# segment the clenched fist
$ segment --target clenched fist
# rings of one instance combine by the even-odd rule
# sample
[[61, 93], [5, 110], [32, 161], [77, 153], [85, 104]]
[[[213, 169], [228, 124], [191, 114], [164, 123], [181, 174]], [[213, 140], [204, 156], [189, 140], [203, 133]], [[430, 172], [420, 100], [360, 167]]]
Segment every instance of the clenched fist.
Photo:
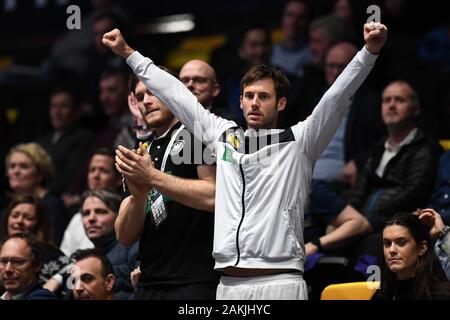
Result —
[[364, 24], [364, 39], [366, 43], [366, 49], [370, 52], [374, 54], [378, 54], [386, 42], [387, 38], [387, 27], [383, 24], [376, 22], [372, 22]]
[[102, 43], [109, 48], [116, 54], [121, 56], [126, 59], [127, 58], [132, 54], [135, 50], [130, 47], [126, 42], [121, 33], [119, 29], [113, 29], [113, 30], [104, 34], [102, 39]]

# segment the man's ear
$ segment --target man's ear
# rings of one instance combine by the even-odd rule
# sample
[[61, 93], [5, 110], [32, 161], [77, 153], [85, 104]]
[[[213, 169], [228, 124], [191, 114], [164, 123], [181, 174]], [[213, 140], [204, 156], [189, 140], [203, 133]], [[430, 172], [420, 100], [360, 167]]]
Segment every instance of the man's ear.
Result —
[[111, 292], [113, 289], [115, 282], [115, 276], [112, 274], [108, 274], [105, 279], [105, 289], [107, 292]]
[[277, 103], [277, 107], [278, 111], [281, 111], [285, 109], [287, 102], [287, 101], [286, 97], [283, 97], [279, 99]]
[[241, 94], [240, 99], [240, 106], [241, 110], [243, 110], [243, 106], [242, 101], [243, 101], [243, 97]]
[[214, 86], [213, 92], [212, 95], [213, 97], [217, 97], [220, 93], [221, 91], [221, 87], [219, 83], [215, 83]]

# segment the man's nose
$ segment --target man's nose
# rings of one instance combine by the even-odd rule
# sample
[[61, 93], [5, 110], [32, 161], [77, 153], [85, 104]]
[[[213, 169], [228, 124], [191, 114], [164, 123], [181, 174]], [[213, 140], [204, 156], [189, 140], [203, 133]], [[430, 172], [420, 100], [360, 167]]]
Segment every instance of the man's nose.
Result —
[[259, 108], [259, 102], [260, 102], [258, 97], [256, 96], [252, 99], [251, 104], [253, 109], [258, 108]]
[[5, 266], [4, 268], [5, 272], [11, 273], [13, 270], [13, 266], [11, 262], [12, 261], [8, 261]]
[[84, 290], [84, 287], [82, 285], [80, 280], [78, 279], [75, 283], [75, 285], [74, 290], [75, 290], [77, 294], [81, 294]]

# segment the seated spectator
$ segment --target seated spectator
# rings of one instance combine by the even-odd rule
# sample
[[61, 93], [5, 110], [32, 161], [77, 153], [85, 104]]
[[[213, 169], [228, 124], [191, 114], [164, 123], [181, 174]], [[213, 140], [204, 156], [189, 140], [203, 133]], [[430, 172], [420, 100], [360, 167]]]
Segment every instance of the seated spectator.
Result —
[[52, 242], [51, 225], [47, 206], [40, 200], [32, 196], [24, 195], [16, 198], [11, 202], [7, 209], [4, 222], [1, 227], [0, 237], [4, 234], [6, 239], [19, 234], [32, 235], [38, 241], [37, 245], [41, 248], [41, 264], [42, 266], [38, 275], [38, 281], [39, 285], [45, 285], [51, 277], [68, 265], [69, 260]]
[[107, 118], [107, 125], [97, 134], [96, 138], [93, 142], [92, 149], [104, 147], [109, 148], [116, 147], [120, 144], [129, 147], [133, 147], [135, 142], [132, 130], [133, 121], [132, 116], [128, 109], [128, 74], [120, 69], [109, 69], [104, 71], [100, 78], [99, 87], [99, 98], [103, 111]]
[[271, 59], [271, 63], [275, 66], [279, 67], [288, 75], [296, 77], [301, 77], [303, 74], [303, 66], [310, 63], [312, 59], [312, 56], [308, 46], [308, 39], [307, 32], [309, 16], [310, 14], [307, 2], [303, 0], [288, 0], [285, 5], [281, 23], [283, 34], [283, 39], [281, 43], [274, 45]]
[[110, 260], [113, 266], [116, 279], [115, 289], [116, 299], [126, 299], [130, 298], [134, 290], [131, 284], [130, 274], [138, 264], [137, 262], [138, 246], [138, 242], [128, 247], [121, 245], [117, 240], [114, 227], [121, 201], [121, 196], [104, 190], [94, 190], [85, 192], [82, 198], [82, 220], [85, 231], [88, 237], [101, 252]]
[[70, 257], [74, 261], [72, 270], [72, 274], [76, 275], [75, 284], [73, 289], [73, 295], [75, 300], [110, 300], [114, 299], [114, 295], [113, 288], [115, 283], [115, 279], [113, 267], [110, 261], [97, 249], [88, 249], [84, 250], [79, 249]]
[[92, 133], [78, 126], [77, 122], [79, 113], [79, 104], [77, 100], [75, 92], [68, 88], [57, 88], [51, 93], [49, 111], [52, 129], [52, 131], [38, 139], [38, 143], [46, 150], [51, 157], [57, 174], [54, 176], [49, 185], [50, 192], [56, 195], [60, 195], [64, 192], [78, 172], [79, 168], [80, 158], [88, 148], [92, 140]]
[[352, 191], [348, 205], [340, 214], [347, 212], [350, 206], [354, 208], [364, 217], [364, 221], [360, 228], [343, 231], [344, 225], [338, 225], [335, 230], [307, 245], [310, 253], [315, 253], [319, 247], [325, 249], [363, 233], [371, 232], [375, 233], [360, 244], [359, 253], [376, 255], [379, 250], [379, 234], [385, 221], [400, 211], [411, 212], [424, 205], [434, 185], [441, 148], [435, 141], [425, 136], [422, 130], [417, 127], [416, 118], [421, 111], [417, 94], [410, 84], [403, 81], [394, 81], [387, 86], [383, 92], [382, 105], [382, 118], [388, 129], [388, 138], [383, 140], [381, 144], [372, 149], [362, 171], [358, 176], [355, 187]]
[[418, 212], [419, 219], [430, 228], [430, 235], [432, 239], [436, 241], [434, 248], [436, 253], [438, 256], [445, 273], [450, 281], [450, 228], [448, 225], [445, 225], [441, 217], [435, 210], [431, 209], [423, 209]]
[[380, 289], [372, 299], [391, 300], [431, 300], [450, 299], [450, 285], [442, 269], [438, 258], [433, 249], [433, 245], [428, 231], [425, 226], [418, 217], [410, 213], [398, 213], [386, 222], [383, 228], [383, 244], [384, 258], [381, 263], [381, 282]]
[[[7, 175], [12, 193], [6, 194], [9, 199], [21, 195], [32, 195], [42, 200], [42, 202], [48, 206], [50, 210], [50, 217], [53, 229], [52, 240], [56, 245], [59, 245], [66, 225], [65, 207], [61, 200], [50, 193], [47, 187], [47, 182], [50, 180], [54, 173], [53, 163], [50, 157], [41, 146], [35, 143], [18, 144], [10, 150], [6, 158]], [[4, 215], [3, 211], [0, 215]]]
[[214, 100], [220, 93], [221, 89], [220, 85], [217, 81], [216, 72], [209, 64], [201, 60], [190, 60], [184, 64], [180, 71], [179, 78], [182, 83], [196, 96], [200, 104], [208, 110], [215, 112], [213, 105]]
[[0, 278], [6, 290], [0, 298], [0, 300], [55, 300], [58, 298], [52, 293], [38, 284], [37, 276], [41, 268], [41, 255], [40, 248], [35, 241], [27, 236], [15, 235], [6, 240], [2, 245], [0, 251]]
[[234, 121], [240, 126], [245, 127], [245, 120], [239, 103], [240, 99], [240, 80], [244, 73], [253, 66], [260, 64], [269, 64], [272, 48], [271, 35], [269, 29], [265, 26], [261, 24], [253, 24], [245, 27], [240, 34], [239, 45], [237, 49], [238, 61], [234, 67], [233, 72], [222, 78], [222, 85], [223, 93], [219, 99], [219, 105], [225, 106], [225, 109], [221, 116]]
[[320, 17], [312, 21], [309, 27], [309, 48], [312, 54], [312, 64], [319, 67], [323, 68], [328, 50], [335, 44], [339, 42], [348, 40], [348, 31], [342, 19], [332, 14]]
[[435, 187], [428, 203], [428, 207], [435, 209], [439, 213], [443, 220], [446, 225], [450, 225], [450, 151], [448, 151], [441, 156], [437, 176]]
[[[112, 192], [117, 192], [121, 186], [121, 178], [114, 165], [114, 153], [106, 148], [102, 148], [93, 152], [89, 164], [87, 176], [87, 184], [88, 190], [106, 190]], [[77, 249], [82, 249], [93, 248], [94, 244], [89, 239], [84, 231], [81, 214], [78, 210], [80, 207], [80, 196], [76, 195], [68, 195], [64, 198], [66, 203], [70, 203], [74, 206], [77, 206], [77, 211], [74, 215], [66, 228], [60, 248], [68, 257]]]

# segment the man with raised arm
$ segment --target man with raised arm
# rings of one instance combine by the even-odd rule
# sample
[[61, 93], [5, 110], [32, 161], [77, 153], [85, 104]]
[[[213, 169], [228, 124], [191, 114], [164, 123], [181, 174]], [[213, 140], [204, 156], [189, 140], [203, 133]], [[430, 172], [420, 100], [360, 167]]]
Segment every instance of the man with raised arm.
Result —
[[[178, 119], [203, 143], [213, 148], [217, 164], [216, 181], [214, 247], [215, 268], [223, 273], [216, 295], [217, 299], [307, 299], [307, 288], [302, 276], [305, 261], [303, 237], [303, 211], [308, 195], [314, 164], [335, 133], [353, 95], [371, 70], [380, 51], [387, 39], [387, 28], [378, 22], [364, 25], [365, 48], [361, 49], [323, 97], [309, 118], [285, 130], [275, 130], [278, 112], [285, 108], [288, 82], [280, 71], [265, 65], [258, 65], [249, 70], [241, 80], [241, 106], [249, 129], [244, 132], [233, 122], [218, 117], [205, 110], [195, 97], [179, 80], [157, 67], [153, 62], [128, 46], [118, 29], [104, 35], [103, 43], [125, 59], [138, 77], [153, 94], [163, 101]], [[122, 170], [125, 177], [137, 178], [133, 167], [143, 161], [144, 155], [133, 158], [127, 171]], [[128, 160], [122, 157], [119, 162]]]

